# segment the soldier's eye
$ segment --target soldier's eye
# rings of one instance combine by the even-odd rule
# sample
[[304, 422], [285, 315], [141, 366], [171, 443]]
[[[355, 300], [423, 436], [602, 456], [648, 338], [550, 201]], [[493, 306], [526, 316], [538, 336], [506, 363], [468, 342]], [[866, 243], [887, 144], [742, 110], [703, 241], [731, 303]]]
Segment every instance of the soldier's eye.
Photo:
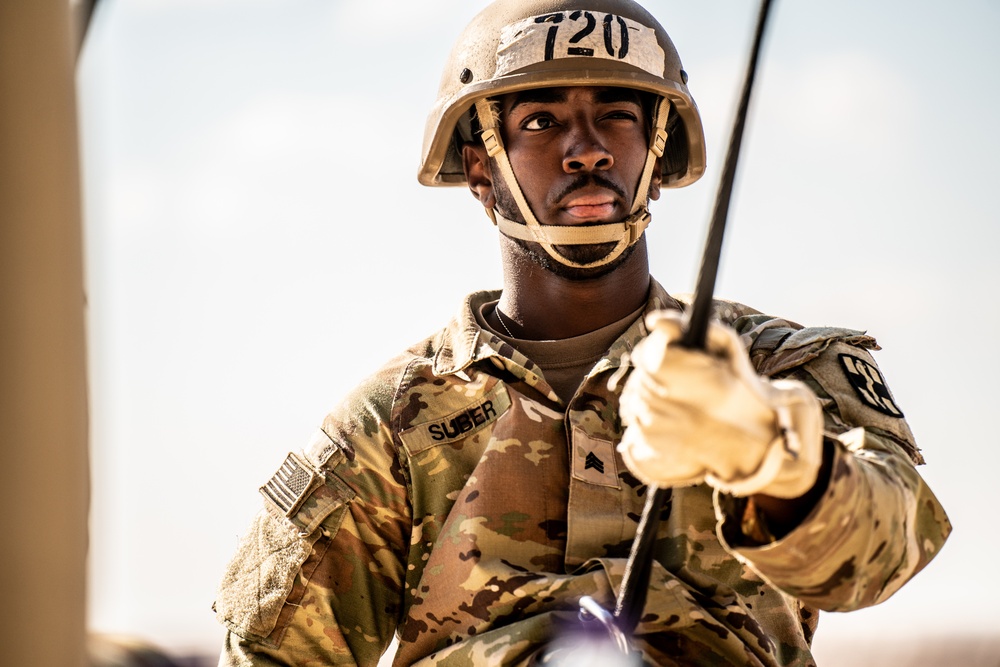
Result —
[[522, 124], [522, 128], [528, 130], [544, 130], [553, 127], [555, 124], [554, 120], [548, 115], [535, 115], [527, 118]]

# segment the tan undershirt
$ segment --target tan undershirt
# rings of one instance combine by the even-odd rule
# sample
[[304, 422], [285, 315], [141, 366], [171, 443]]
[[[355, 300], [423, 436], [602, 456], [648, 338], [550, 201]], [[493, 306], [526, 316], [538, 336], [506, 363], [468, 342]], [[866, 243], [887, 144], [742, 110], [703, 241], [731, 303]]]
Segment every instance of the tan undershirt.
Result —
[[564, 402], [569, 402], [586, 375], [608, 350], [613, 342], [626, 331], [645, 309], [645, 304], [620, 320], [599, 329], [579, 336], [558, 340], [528, 340], [509, 337], [506, 331], [498, 331], [489, 325], [486, 315], [495, 310], [498, 301], [484, 303], [475, 315], [477, 322], [481, 327], [497, 336], [512, 346], [540, 367], [547, 382]]

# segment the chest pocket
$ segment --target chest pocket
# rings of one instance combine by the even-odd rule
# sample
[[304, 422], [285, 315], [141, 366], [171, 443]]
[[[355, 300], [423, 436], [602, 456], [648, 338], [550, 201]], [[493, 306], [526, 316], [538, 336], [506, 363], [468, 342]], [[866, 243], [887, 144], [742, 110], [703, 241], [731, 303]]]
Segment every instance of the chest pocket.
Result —
[[477, 398], [461, 409], [408, 428], [400, 433], [400, 438], [408, 453], [412, 456], [429, 448], [454, 442], [468, 437], [496, 421], [498, 417], [508, 410], [511, 404], [511, 400], [505, 385], [498, 382], [490, 391]]

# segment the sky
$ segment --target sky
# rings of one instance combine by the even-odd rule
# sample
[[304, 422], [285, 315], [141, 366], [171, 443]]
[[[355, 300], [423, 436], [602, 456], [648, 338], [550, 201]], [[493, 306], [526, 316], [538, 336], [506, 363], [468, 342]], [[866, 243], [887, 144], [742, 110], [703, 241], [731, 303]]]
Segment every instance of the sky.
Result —
[[[337, 399], [396, 352], [441, 327], [471, 290], [501, 286], [496, 233], [467, 189], [422, 187], [415, 181], [424, 127], [452, 39], [485, 2], [465, 0], [382, 3], [336, 0], [106, 0], [100, 3], [78, 73], [84, 176], [92, 437], [90, 624], [96, 630], [137, 635], [178, 651], [215, 650], [223, 634], [210, 612], [215, 586], [261, 500], [257, 491], [291, 450], [300, 449]], [[1000, 136], [994, 110], [1000, 105], [1000, 5], [993, 1], [843, 0], [837, 3], [775, 2], [744, 143], [717, 294], [802, 323], [867, 329], [885, 347], [876, 357], [929, 462], [921, 471], [950, 514], [956, 531], [939, 558], [885, 605], [849, 614], [823, 614], [816, 650], [855, 638], [1000, 633], [1000, 580], [986, 575], [1000, 544], [995, 508], [1000, 502], [1000, 451], [994, 426], [1000, 358], [992, 336], [1000, 324], [994, 293], [1000, 281], [994, 183]], [[655, 202], [649, 237], [652, 274], [673, 293], [692, 290], [757, 6], [740, 0], [646, 1], [678, 47], [705, 125], [709, 166], [704, 179]]]

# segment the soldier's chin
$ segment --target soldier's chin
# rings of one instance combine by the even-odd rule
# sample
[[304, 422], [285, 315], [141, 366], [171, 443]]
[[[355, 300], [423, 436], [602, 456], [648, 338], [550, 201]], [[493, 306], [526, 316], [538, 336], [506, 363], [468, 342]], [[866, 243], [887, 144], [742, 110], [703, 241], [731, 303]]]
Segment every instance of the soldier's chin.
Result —
[[612, 242], [611, 243], [595, 244], [565, 245], [557, 245], [553, 246], [562, 256], [569, 260], [578, 264], [588, 264], [599, 261], [606, 258], [615, 248], [617, 244]]
[[[613, 271], [627, 260], [636, 246], [634, 245], [627, 248], [613, 261], [592, 268], [582, 268], [566, 265], [552, 257], [538, 244], [516, 239], [511, 240], [537, 265], [552, 274], [570, 280], [588, 280], [601, 277]], [[616, 243], [592, 245], [558, 245], [554, 246], [566, 259], [581, 264], [589, 264], [606, 258], [616, 247]]]

